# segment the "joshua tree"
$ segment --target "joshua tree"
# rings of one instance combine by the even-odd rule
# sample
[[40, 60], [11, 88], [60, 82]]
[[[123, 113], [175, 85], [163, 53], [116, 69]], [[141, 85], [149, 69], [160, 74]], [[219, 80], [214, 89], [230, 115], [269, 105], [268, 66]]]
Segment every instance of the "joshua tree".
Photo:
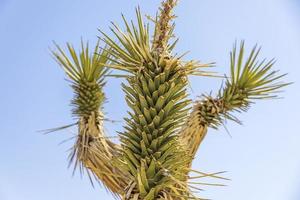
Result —
[[[88, 45], [83, 44], [80, 52], [76, 53], [72, 45], [67, 44], [68, 54], [56, 44], [57, 50], [52, 52], [55, 58], [65, 71], [70, 81], [75, 94], [72, 102], [73, 108], [72, 113], [78, 120], [75, 124], [78, 128], [78, 133], [75, 144], [70, 155], [70, 161], [82, 170], [86, 170], [89, 176], [94, 175], [116, 197], [125, 200], [144, 200], [165, 199], [171, 200], [192, 199], [201, 199], [193, 195], [192, 190], [196, 188], [191, 184], [191, 179], [206, 177], [220, 178], [217, 173], [213, 174], [202, 173], [191, 169], [191, 164], [200, 145], [207, 133], [209, 127], [217, 129], [226, 120], [240, 121], [232, 114], [236, 112], [246, 111], [254, 101], [277, 97], [273, 94], [288, 84], [279, 82], [284, 75], [280, 75], [277, 71], [273, 71], [274, 60], [258, 60], [260, 49], [256, 47], [245, 57], [243, 41], [238, 48], [236, 43], [230, 54], [230, 73], [223, 77], [225, 81], [215, 96], [206, 95], [194, 102], [189, 98], [188, 89], [188, 77], [192, 75], [203, 76], [216, 76], [203, 70], [212, 64], [204, 64], [194, 61], [184, 61], [183, 57], [173, 53], [174, 48], [178, 40], [174, 37], [173, 9], [178, 2], [174, 0], [165, 0], [162, 4], [156, 19], [149, 19], [154, 22], [154, 31], [151, 31], [148, 23], [144, 23], [140, 10], [136, 9], [137, 22], [127, 21], [123, 15], [124, 31], [113, 22], [110, 35], [100, 31], [99, 39], [106, 45], [101, 48], [99, 41], [91, 54]], [[106, 136], [103, 128], [104, 116], [102, 109], [105, 98], [103, 90], [107, 76], [110, 71], [122, 71], [121, 76], [126, 80], [122, 85], [129, 111], [125, 121], [124, 130], [118, 134], [121, 144], [115, 144]], [[199, 173], [192, 178], [190, 172]]]

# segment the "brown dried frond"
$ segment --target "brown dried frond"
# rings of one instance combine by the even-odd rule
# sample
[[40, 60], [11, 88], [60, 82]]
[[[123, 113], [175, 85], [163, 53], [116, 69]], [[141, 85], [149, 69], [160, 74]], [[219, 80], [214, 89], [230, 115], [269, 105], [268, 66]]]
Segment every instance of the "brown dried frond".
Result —
[[115, 157], [119, 154], [119, 146], [110, 141], [105, 135], [103, 128], [103, 115], [100, 112], [91, 114], [88, 119], [81, 118], [79, 121], [78, 128], [79, 133], [77, 139], [76, 143], [70, 156], [70, 161], [75, 163], [74, 167], [78, 166], [82, 173], [85, 168], [90, 176], [90, 172], [99, 180], [103, 183], [103, 185], [117, 197], [123, 194], [124, 188], [128, 185], [129, 177], [122, 172], [117, 166], [115, 166], [113, 161]]

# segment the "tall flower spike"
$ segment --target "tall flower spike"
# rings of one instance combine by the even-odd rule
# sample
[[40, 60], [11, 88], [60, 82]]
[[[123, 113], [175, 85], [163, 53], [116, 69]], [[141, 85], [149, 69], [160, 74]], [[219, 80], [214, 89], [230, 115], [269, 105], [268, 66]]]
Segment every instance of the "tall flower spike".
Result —
[[160, 13], [158, 17], [158, 21], [155, 24], [155, 31], [153, 43], [153, 51], [158, 53], [156, 54], [161, 55], [162, 55], [169, 52], [164, 52], [168, 50], [168, 44], [169, 40], [172, 36], [174, 27], [174, 25], [172, 25], [172, 21], [175, 17], [174, 13], [173, 15], [173, 10], [174, 8], [177, 4], [178, 0], [166, 0], [162, 2], [162, 6], [160, 8]]

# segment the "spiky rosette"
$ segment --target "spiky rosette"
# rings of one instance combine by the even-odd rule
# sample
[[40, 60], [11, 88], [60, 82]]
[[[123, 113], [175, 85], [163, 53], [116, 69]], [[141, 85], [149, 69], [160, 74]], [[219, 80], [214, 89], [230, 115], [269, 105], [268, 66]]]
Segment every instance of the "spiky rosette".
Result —
[[229, 77], [226, 82], [225, 87], [221, 88], [219, 94], [219, 99], [223, 101], [225, 111], [226, 110], [237, 110], [246, 111], [253, 102], [255, 100], [276, 98], [277, 97], [276, 93], [282, 88], [290, 84], [281, 82], [281, 79], [287, 74], [279, 74], [278, 71], [274, 71], [273, 67], [275, 63], [274, 59], [267, 62], [265, 59], [261, 61], [258, 60], [258, 56], [261, 51], [255, 46], [252, 50], [248, 58], [243, 63], [244, 53], [244, 43], [242, 40], [240, 47], [238, 56], [237, 53], [237, 48], [235, 43], [233, 50], [230, 55], [231, 55], [231, 73]]
[[83, 41], [81, 44], [81, 51], [78, 56], [73, 47], [69, 44], [67, 44], [68, 50], [71, 56], [71, 61], [67, 56], [61, 48], [57, 45], [56, 45], [58, 52], [53, 52], [53, 54], [58, 63], [60, 64], [70, 79], [74, 90], [75, 95], [72, 101], [72, 105], [74, 106], [73, 112], [74, 116], [81, 117], [89, 117], [93, 113], [98, 113], [99, 109], [102, 105], [104, 103], [105, 97], [102, 89], [105, 84], [104, 79], [105, 74], [107, 74], [108, 70], [104, 65], [107, 61], [108, 57], [106, 51], [99, 51], [99, 41], [97, 44], [91, 57], [88, 45], [84, 46]]

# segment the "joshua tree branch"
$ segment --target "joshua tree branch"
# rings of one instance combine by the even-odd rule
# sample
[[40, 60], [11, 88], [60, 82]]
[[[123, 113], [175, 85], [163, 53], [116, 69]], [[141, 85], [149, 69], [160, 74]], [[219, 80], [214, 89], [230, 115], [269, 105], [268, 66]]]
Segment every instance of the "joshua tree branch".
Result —
[[207, 132], [207, 128], [211, 127], [216, 129], [227, 119], [240, 123], [240, 122], [232, 113], [235, 111], [241, 112], [242, 111], [247, 111], [254, 100], [267, 99], [278, 97], [274, 93], [278, 92], [279, 89], [289, 84], [278, 82], [285, 74], [281, 75], [278, 75], [278, 71], [273, 71], [274, 60], [265, 63], [265, 60], [259, 62], [257, 59], [260, 49], [254, 47], [246, 61], [243, 64], [244, 50], [244, 42], [242, 42], [237, 56], [237, 52], [236, 43], [231, 54], [231, 73], [229, 78], [227, 78], [225, 86], [220, 88], [218, 95], [215, 97], [205, 96], [203, 100], [196, 102], [196, 103], [187, 121], [180, 134], [181, 140], [190, 152], [193, 157], [196, 153]]
[[103, 67], [108, 58], [107, 51], [99, 52], [99, 44], [97, 44], [92, 55], [89, 54], [89, 47], [82, 44], [82, 48], [78, 55], [70, 44], [67, 45], [70, 57], [70, 59], [58, 45], [56, 45], [58, 52], [52, 52], [55, 58], [65, 71], [72, 83], [72, 87], [74, 91], [75, 95], [72, 101], [73, 109], [73, 115], [78, 118], [78, 133], [75, 145], [73, 147], [70, 156], [70, 163], [75, 163], [75, 170], [77, 166], [82, 173], [85, 169], [90, 177], [91, 172], [99, 181], [103, 183], [105, 187], [117, 196], [123, 195], [126, 187], [129, 181], [128, 176], [123, 173], [114, 162], [115, 157], [119, 154], [120, 147], [115, 144], [106, 137], [104, 132], [103, 123], [104, 117], [102, 113], [102, 106], [105, 100], [105, 96], [103, 90], [105, 83], [104, 78], [107, 73], [107, 68]]

